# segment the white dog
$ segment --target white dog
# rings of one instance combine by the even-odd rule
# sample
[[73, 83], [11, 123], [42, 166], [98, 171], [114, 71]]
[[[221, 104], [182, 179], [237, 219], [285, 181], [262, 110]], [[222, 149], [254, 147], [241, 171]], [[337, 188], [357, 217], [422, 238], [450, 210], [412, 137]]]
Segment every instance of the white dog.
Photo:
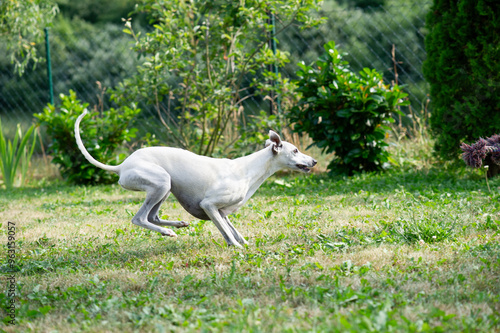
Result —
[[136, 191], [147, 191], [146, 200], [132, 220], [133, 224], [173, 237], [177, 236], [172, 230], [161, 226], [184, 227], [189, 224], [183, 221], [167, 221], [159, 218], [158, 213], [161, 204], [172, 192], [185, 210], [195, 217], [204, 220], [212, 220], [222, 234], [228, 244], [240, 247], [247, 242], [228, 219], [228, 215], [238, 210], [255, 192], [266, 179], [279, 170], [289, 169], [307, 172], [317, 164], [316, 160], [302, 153], [292, 144], [282, 141], [277, 133], [270, 131], [269, 138], [266, 142], [266, 148], [246, 156], [232, 160], [212, 158], [198, 155], [182, 149], [165, 147], [150, 147], [137, 150], [118, 166], [106, 165], [94, 159], [85, 148], [80, 137], [79, 124], [88, 111], [86, 109], [78, 118], [75, 124], [75, 134], [77, 145], [87, 160], [92, 164], [107, 171], [114, 172], [119, 176], [119, 184], [126, 189]]

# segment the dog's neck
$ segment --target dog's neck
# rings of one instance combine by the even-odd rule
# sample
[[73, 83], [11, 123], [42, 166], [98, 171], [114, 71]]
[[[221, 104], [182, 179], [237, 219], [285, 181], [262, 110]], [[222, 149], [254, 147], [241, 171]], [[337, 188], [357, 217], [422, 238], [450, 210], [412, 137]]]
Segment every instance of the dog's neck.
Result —
[[243, 171], [244, 177], [248, 179], [249, 183], [249, 197], [259, 188], [264, 181], [276, 172], [283, 169], [274, 161], [275, 157], [271, 150], [270, 146], [254, 153], [234, 160], [238, 165], [239, 169]]

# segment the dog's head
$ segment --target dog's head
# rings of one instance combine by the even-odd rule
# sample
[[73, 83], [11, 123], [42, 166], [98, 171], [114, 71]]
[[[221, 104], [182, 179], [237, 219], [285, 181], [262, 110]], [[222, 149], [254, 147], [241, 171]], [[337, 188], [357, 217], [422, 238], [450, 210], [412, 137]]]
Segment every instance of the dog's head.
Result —
[[310, 168], [314, 167], [318, 163], [313, 158], [300, 152], [297, 147], [287, 142], [281, 140], [280, 136], [275, 132], [271, 130], [269, 133], [269, 138], [266, 142], [266, 147], [272, 146], [271, 147], [272, 152], [282, 167], [298, 171], [306, 172], [310, 172]]

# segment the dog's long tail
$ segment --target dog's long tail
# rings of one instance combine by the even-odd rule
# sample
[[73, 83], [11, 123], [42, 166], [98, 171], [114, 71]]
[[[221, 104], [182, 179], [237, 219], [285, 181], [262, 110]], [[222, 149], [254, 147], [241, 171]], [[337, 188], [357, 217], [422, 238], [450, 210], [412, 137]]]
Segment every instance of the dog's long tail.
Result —
[[93, 158], [89, 153], [83, 144], [82, 140], [81, 139], [79, 126], [81, 121], [88, 112], [86, 108], [83, 113], [77, 118], [75, 125], [75, 136], [78, 147], [84, 156], [89, 162], [97, 167], [107, 171], [118, 173], [120, 168], [118, 167], [120, 166], [107, 165], [100, 162]]

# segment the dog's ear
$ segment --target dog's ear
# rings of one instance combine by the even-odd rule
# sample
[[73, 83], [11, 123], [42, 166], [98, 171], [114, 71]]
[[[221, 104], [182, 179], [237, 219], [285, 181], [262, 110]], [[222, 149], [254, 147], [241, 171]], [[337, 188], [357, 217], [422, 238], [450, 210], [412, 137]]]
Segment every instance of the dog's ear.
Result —
[[282, 144], [280, 136], [275, 132], [271, 130], [269, 132], [269, 138], [270, 139], [266, 140], [266, 144], [265, 147], [267, 147], [272, 144], [273, 145], [272, 150], [273, 150], [273, 154], [277, 154], [281, 149], [282, 148]]
[[277, 145], [277, 146], [281, 146], [281, 139], [279, 135], [275, 132], [271, 130], [269, 131], [269, 135], [270, 141], [271, 141]]

